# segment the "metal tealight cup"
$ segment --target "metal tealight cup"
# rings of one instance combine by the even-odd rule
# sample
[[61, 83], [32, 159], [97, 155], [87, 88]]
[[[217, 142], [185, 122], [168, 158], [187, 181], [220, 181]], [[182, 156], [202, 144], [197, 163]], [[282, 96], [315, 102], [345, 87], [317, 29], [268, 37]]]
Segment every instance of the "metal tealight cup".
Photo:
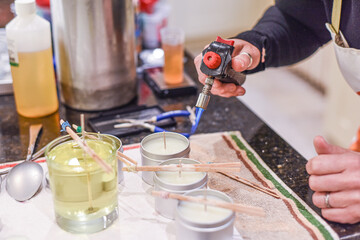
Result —
[[[188, 139], [184, 136], [180, 134], [172, 132], [166, 132], [162, 133], [154, 133], [147, 136], [142, 140], [140, 146], [141, 158], [142, 166], [156, 166], [169, 159], [176, 158], [185, 158], [189, 157], [190, 149], [190, 143]], [[176, 139], [184, 144], [184, 148], [176, 152], [168, 154], [161, 154], [156, 152], [156, 150], [152, 150], [146, 149], [146, 144], [149, 142], [160, 139], [163, 139], [165, 133], [165, 138], [171, 138]], [[154, 173], [152, 172], [142, 171], [142, 178], [146, 183], [150, 185], [154, 185], [153, 178]]]
[[[235, 218], [235, 214], [233, 211], [228, 215], [220, 220], [209, 223], [203, 223], [194, 221], [190, 219], [184, 217], [179, 210], [182, 206], [183, 202], [179, 200], [176, 210], [176, 238], [179, 239], [209, 240], [219, 240], [217, 239], [228, 240], [233, 239], [233, 227]], [[233, 203], [233, 200], [229, 196], [222, 192], [210, 189], [201, 189], [187, 192], [183, 195], [196, 197], [201, 196], [205, 196], [205, 193], [208, 197], [212, 197], [226, 202]]]
[[[197, 189], [201, 189], [205, 187], [208, 179], [208, 174], [205, 172], [203, 172], [203, 177], [197, 181], [191, 183], [185, 184], [172, 184], [165, 181], [160, 177], [159, 178], [158, 172], [155, 172], [154, 177], [154, 187], [155, 191], [164, 191], [179, 194], [183, 194], [189, 191]], [[175, 212], [178, 201], [174, 199], [166, 199], [159, 197], [155, 197], [155, 210], [161, 215], [167, 218], [171, 219], [175, 219]], [[179, 164], [181, 159], [181, 164], [199, 164], [200, 162], [196, 160], [185, 158], [178, 158], [174, 159], [170, 159], [160, 164], [161, 166], [165, 165], [174, 164]]]

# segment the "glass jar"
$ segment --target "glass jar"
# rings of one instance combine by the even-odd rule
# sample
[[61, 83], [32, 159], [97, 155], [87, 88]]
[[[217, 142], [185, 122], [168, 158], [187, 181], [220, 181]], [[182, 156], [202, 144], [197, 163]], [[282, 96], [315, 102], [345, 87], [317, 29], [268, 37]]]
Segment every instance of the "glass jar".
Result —
[[112, 173], [106, 173], [96, 161], [83, 151], [77, 143], [68, 135], [56, 139], [48, 144], [45, 153], [49, 174], [50, 187], [52, 192], [54, 204], [56, 220], [57, 224], [66, 231], [80, 233], [90, 233], [99, 231], [110, 226], [118, 216], [117, 189], [117, 163], [116, 152], [119, 146], [111, 137], [105, 135], [93, 133], [87, 133], [82, 139], [86, 142], [88, 146], [94, 150], [96, 154], [112, 167]]

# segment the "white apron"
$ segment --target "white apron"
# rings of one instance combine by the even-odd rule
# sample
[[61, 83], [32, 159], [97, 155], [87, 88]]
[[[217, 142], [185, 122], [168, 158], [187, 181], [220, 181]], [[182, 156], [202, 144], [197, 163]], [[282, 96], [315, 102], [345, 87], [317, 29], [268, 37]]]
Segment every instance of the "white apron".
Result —
[[[332, 24], [326, 23], [327, 28], [331, 34], [338, 64], [342, 74], [352, 89], [360, 96], [360, 49], [350, 48], [346, 40], [343, 35], [339, 29], [340, 22], [341, 0], [334, 0], [333, 6], [332, 17]], [[339, 33], [339, 35], [336, 34]]]
[[[339, 28], [340, 24], [341, 8], [342, 0], [334, 0], [333, 4], [332, 15], [332, 24], [326, 23], [326, 26], [330, 33], [331, 34], [337, 60], [340, 70], [345, 79], [352, 89], [360, 96], [360, 49], [350, 48], [345, 38], [341, 32]], [[354, 140], [350, 147], [351, 150], [360, 152], [360, 127], [359, 127], [357, 135]]]

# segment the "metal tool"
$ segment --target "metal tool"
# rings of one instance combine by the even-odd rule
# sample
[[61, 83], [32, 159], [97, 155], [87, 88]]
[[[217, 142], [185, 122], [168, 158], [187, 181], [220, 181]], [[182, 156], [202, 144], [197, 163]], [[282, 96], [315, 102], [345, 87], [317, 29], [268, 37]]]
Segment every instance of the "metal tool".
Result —
[[[44, 147], [35, 153], [34, 153], [32, 157], [29, 161], [34, 161], [44, 154], [45, 150], [47, 146], [44, 146]], [[15, 166], [7, 168], [5, 168], [2, 170], [0, 170], [0, 176], [5, 175], [10, 172], [11, 169], [16, 166], [15, 164]], [[20, 163], [19, 163], [16, 165], [20, 164], [25, 161], [27, 160], [20, 160], [18, 161], [23, 161]]]
[[37, 162], [29, 161], [32, 157], [36, 142], [42, 127], [41, 123], [36, 125], [31, 125], [30, 128], [29, 135], [30, 135], [28, 151], [26, 159], [23, 163], [17, 165], [11, 169], [7, 177], [6, 182], [6, 189], [9, 194], [13, 198], [18, 201], [24, 201], [29, 199], [35, 195], [41, 187], [43, 179], [43, 171], [42, 167]]
[[231, 56], [234, 49], [234, 41], [230, 40], [225, 40], [220, 37], [217, 37], [216, 41], [212, 42], [207, 48], [203, 50], [202, 54], [203, 58], [200, 66], [200, 70], [206, 75], [208, 76], [205, 81], [205, 84], [199, 96], [195, 105], [197, 109], [196, 115], [196, 121], [193, 127], [191, 132], [194, 133], [197, 127], [197, 125], [201, 117], [202, 113], [207, 107], [210, 100], [210, 93], [215, 79], [217, 79], [224, 83], [233, 83], [237, 85], [242, 85], [244, 82], [246, 77], [245, 74], [237, 72], [231, 67], [232, 59], [231, 61]]
[[[151, 123], [154, 123], [160, 121], [164, 119], [183, 116], [191, 118], [191, 116], [195, 116], [190, 112], [192, 111], [184, 110], [174, 110], [176, 111], [171, 111], [163, 113], [162, 113], [151, 118], [145, 120], [133, 119], [118, 119], [119, 124], [114, 125], [114, 128], [128, 128], [136, 126], [139, 126], [148, 129], [152, 132], [162, 132], [166, 131], [166, 130]], [[187, 137], [191, 136], [187, 133], [179, 133]], [[194, 119], [190, 119], [192, 123], [194, 123]]]

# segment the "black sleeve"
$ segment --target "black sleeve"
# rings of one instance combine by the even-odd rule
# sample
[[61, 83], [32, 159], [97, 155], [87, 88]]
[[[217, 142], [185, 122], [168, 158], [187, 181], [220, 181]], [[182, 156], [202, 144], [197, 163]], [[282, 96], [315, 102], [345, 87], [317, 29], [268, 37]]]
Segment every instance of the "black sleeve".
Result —
[[256, 69], [247, 72], [251, 73], [263, 70], [267, 67], [275, 67], [289, 65], [298, 62], [314, 53], [318, 48], [330, 40], [331, 38], [325, 27], [325, 23], [328, 22], [324, 5], [320, 0], [277, 0], [274, 6], [270, 7], [251, 31], [244, 32], [236, 36], [235, 38], [243, 39], [251, 43], [255, 46], [263, 53], [263, 47], [265, 50], [265, 62], [260, 64]]

